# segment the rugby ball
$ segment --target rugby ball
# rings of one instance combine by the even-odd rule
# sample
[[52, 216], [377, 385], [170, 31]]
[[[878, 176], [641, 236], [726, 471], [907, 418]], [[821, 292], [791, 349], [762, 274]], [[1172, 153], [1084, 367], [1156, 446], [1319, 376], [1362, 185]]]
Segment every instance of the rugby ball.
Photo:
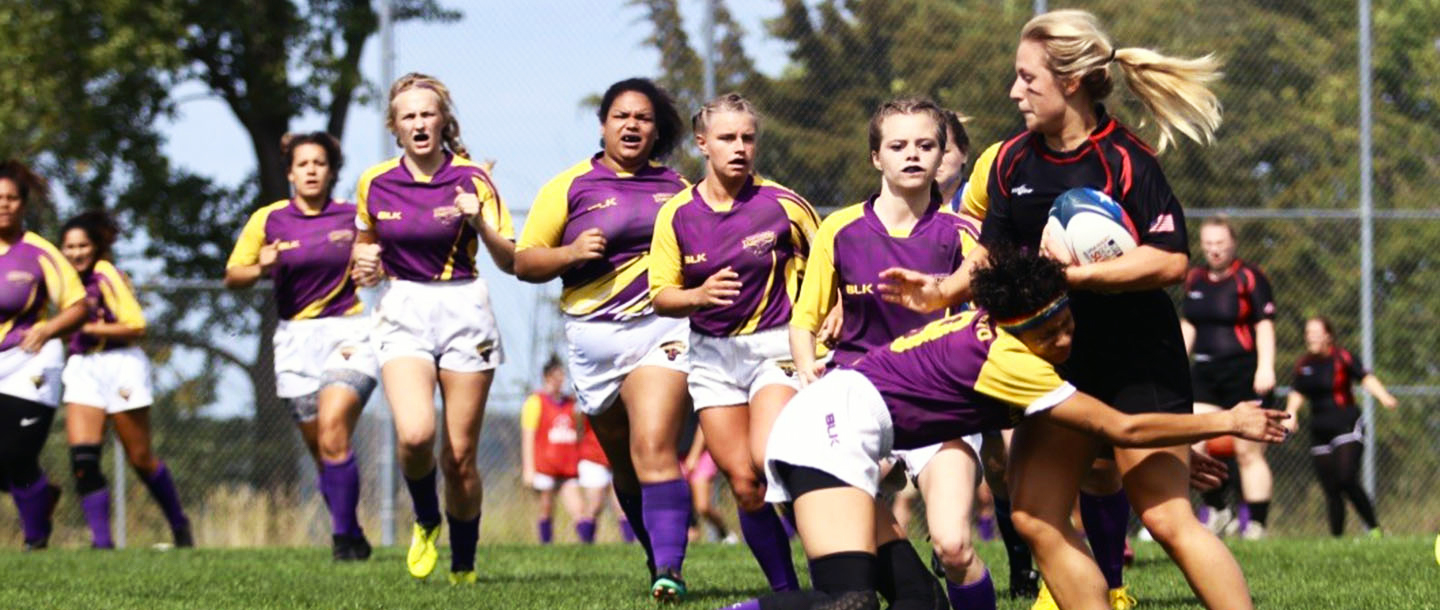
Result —
[[1122, 207], [1105, 193], [1089, 188], [1075, 188], [1066, 191], [1056, 198], [1050, 210], [1047, 222], [1047, 231], [1067, 247], [1078, 264], [1086, 264], [1114, 259], [1136, 247], [1139, 240], [1138, 232]]

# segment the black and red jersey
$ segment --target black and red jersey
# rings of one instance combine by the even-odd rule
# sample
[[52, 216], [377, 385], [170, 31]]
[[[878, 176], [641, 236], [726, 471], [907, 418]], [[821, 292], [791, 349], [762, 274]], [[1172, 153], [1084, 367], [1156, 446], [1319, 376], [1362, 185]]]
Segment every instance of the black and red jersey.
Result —
[[1365, 378], [1369, 373], [1359, 359], [1343, 348], [1333, 346], [1328, 354], [1305, 354], [1295, 368], [1292, 390], [1299, 392], [1310, 402], [1314, 423], [1319, 424], [1341, 419], [1353, 420], [1359, 414], [1351, 386]]
[[1269, 280], [1257, 266], [1236, 259], [1218, 280], [1212, 280], [1208, 269], [1204, 267], [1192, 268], [1186, 277], [1182, 305], [1182, 314], [1194, 327], [1196, 332], [1192, 350], [1197, 361], [1215, 360], [1256, 352], [1254, 325], [1263, 320], [1274, 319], [1275, 305]]
[[[987, 190], [989, 203], [982, 227], [981, 242], [991, 249], [1006, 243], [1034, 250], [1039, 248], [1041, 236], [1054, 200], [1068, 189], [1086, 187], [1103, 191], [1121, 205], [1137, 235], [1138, 244], [1189, 255], [1184, 211], [1164, 176], [1154, 151], [1097, 105], [1098, 124], [1084, 143], [1067, 153], [1050, 150], [1041, 134], [1028, 131], [1003, 142], [990, 169]], [[1110, 401], [1097, 389], [1103, 385], [1160, 382], [1171, 385], [1180, 402], [1188, 402], [1190, 394], [1188, 364], [1173, 303], [1162, 289], [1108, 294], [1073, 290], [1071, 305], [1077, 324], [1068, 376], [1082, 390]]]

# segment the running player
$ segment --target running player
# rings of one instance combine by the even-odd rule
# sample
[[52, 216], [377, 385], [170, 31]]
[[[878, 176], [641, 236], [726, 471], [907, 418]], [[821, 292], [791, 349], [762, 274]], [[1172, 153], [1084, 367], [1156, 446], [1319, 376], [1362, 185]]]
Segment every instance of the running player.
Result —
[[692, 504], [695, 521], [691, 529], [690, 540], [693, 542], [703, 538], [703, 529], [707, 522], [714, 531], [717, 540], [726, 544], [735, 544], [739, 538], [729, 531], [720, 513], [711, 501], [714, 494], [714, 480], [718, 472], [718, 468], [705, 446], [703, 430], [697, 428], [692, 443], [691, 449], [684, 462], [684, 470], [691, 489]]
[[[1105, 192], [1121, 204], [1134, 225], [1139, 247], [1112, 261], [1069, 268], [1068, 275], [1075, 293], [1076, 355], [1065, 367], [1066, 376], [1081, 389], [1127, 413], [1192, 411], [1188, 365], [1174, 307], [1161, 288], [1182, 280], [1189, 262], [1183, 211], [1163, 175], [1153, 151], [1111, 117], [1100, 103], [1115, 87], [1112, 65], [1158, 123], [1161, 151], [1181, 134], [1203, 144], [1211, 141], [1220, 121], [1219, 102], [1205, 84], [1218, 78], [1219, 62], [1212, 57], [1182, 60], [1139, 48], [1116, 48], [1091, 13], [1066, 9], [1038, 15], [1023, 27], [1017, 51], [1016, 76], [1010, 92], [1028, 129], [1006, 142], [997, 154], [987, 188], [989, 207], [982, 230], [982, 245], [959, 272], [941, 282], [921, 273], [890, 272], [892, 297], [924, 310], [962, 302], [969, 296], [969, 270], [988, 248], [1005, 242], [1033, 249], [1041, 248], [1046, 218], [1054, 198], [1069, 188], [1089, 187]], [[1188, 501], [1188, 447], [1115, 450], [1116, 466], [1094, 476], [1082, 502], [1087, 534], [1110, 585], [1116, 609], [1135, 605], [1121, 582], [1129, 502], [1139, 511], [1141, 520], [1183, 570], [1196, 593], [1209, 607], [1248, 608], [1252, 605], [1241, 569], [1220, 541], [1197, 521]], [[1011, 498], [1026, 514], [1032, 548], [1065, 540], [1072, 500], [1052, 493]], [[1071, 452], [1073, 460], [1087, 462], [1103, 448], [1093, 440], [1041, 421], [1017, 429], [1025, 437], [1027, 460], [1036, 447]], [[1047, 570], [1047, 582], [1065, 587], [1072, 576]], [[1054, 602], [1043, 593], [1037, 608], [1051, 608]], [[1029, 468], [1011, 459], [1012, 474]], [[1059, 248], [1045, 248], [1068, 263]]]
[[350, 441], [362, 409], [376, 385], [377, 364], [367, 336], [371, 322], [356, 292], [356, 283], [350, 276], [350, 255], [356, 238], [354, 205], [332, 199], [333, 188], [344, 159], [338, 141], [325, 132], [282, 137], [281, 146], [288, 168], [293, 197], [264, 206], [250, 216], [227, 262], [225, 286], [234, 289], [252, 286], [264, 276], [274, 282], [274, 299], [280, 320], [273, 338], [277, 396], [289, 403], [297, 426], [316, 462], [321, 490], [332, 518], [332, 557], [338, 561], [365, 560], [372, 552], [356, 516], [362, 483]]
[[[1285, 439], [1284, 414], [1248, 407], [1202, 415], [1155, 413], [1127, 415], [1064, 382], [1053, 367], [1069, 358], [1075, 325], [1066, 291], [1066, 271], [1062, 264], [1013, 249], [992, 250], [988, 266], [976, 270], [974, 281], [977, 309], [943, 318], [870, 351], [852, 366], [830, 373], [798, 395], [776, 420], [767, 451], [768, 500], [792, 501], [816, 591], [772, 595], [765, 605], [751, 601], [737, 608], [878, 608], [875, 591], [895, 587], [891, 608], [932, 608], [934, 601], [910, 580], [876, 578], [888, 566], [876, 566], [876, 550], [901, 535], [891, 528], [877, 528], [874, 498], [879, 482], [879, 461], [893, 450], [921, 447], [945, 439], [1013, 425], [1020, 419], [1048, 422], [1082, 436], [1099, 436], [1121, 446], [1167, 446], [1229, 433], [1274, 443]], [[1064, 599], [1067, 608], [1108, 608], [1103, 578], [1075, 539], [1037, 547], [1043, 566], [1065, 565], [1084, 574]], [[1022, 439], [1015, 454], [1047, 469], [1045, 477], [1032, 470], [1017, 471], [1014, 490], [1019, 498], [1035, 492], [1072, 498], [1087, 465], [1060, 453], [1025, 456]]]
[[[1325, 496], [1331, 536], [1340, 537], [1344, 529], [1345, 509], [1343, 496], [1348, 497], [1365, 524], [1371, 536], [1379, 537], [1381, 533], [1373, 504], [1357, 478], [1364, 446], [1366, 432], [1351, 387], [1357, 381], [1387, 408], [1394, 409], [1398, 403], [1378, 379], [1351, 353], [1335, 344], [1331, 323], [1321, 316], [1306, 320], [1304, 332], [1306, 352], [1297, 365], [1286, 409], [1292, 418], [1297, 417], [1301, 406], [1308, 400], [1310, 407], [1311, 458]], [[1294, 419], [1285, 422], [1292, 432], [1299, 426]]]
[[514, 251], [512, 222], [487, 171], [468, 158], [448, 89], [434, 77], [411, 72], [397, 80], [390, 88], [386, 123], [404, 154], [370, 168], [358, 180], [356, 225], [361, 231], [355, 248], [354, 275], [364, 286], [388, 278], [370, 337], [381, 365], [381, 374], [399, 440], [398, 452], [416, 518], [406, 562], [409, 573], [417, 579], [427, 578], [437, 564], [441, 516], [437, 487], [434, 442], [437, 431], [434, 398], [437, 382], [442, 396], [444, 422], [439, 465], [445, 472], [446, 518], [450, 524], [451, 584], [477, 583], [474, 563], [481, 513], [482, 486], [475, 453], [494, 370], [503, 360], [501, 339], [490, 303], [488, 285], [477, 273], [475, 256], [482, 243], [500, 270], [512, 272]]
[[[7, 279], [0, 290], [0, 394], [0, 486], [10, 492], [20, 518], [25, 550], [46, 549], [52, 529], [52, 517], [61, 489], [51, 484], [37, 461], [46, 440], [60, 396], [60, 380], [65, 355], [59, 338], [80, 327], [87, 317], [85, 291], [74, 268], [51, 243], [24, 228], [24, 216], [31, 201], [45, 198], [47, 183], [19, 161], [7, 160], [0, 162], [0, 269]], [[46, 313], [53, 306], [56, 312], [52, 317]]]
[[603, 150], [558, 175], [543, 187], [531, 209], [516, 255], [517, 277], [530, 283], [562, 278], [562, 308], [566, 314], [567, 360], [580, 411], [586, 414], [613, 468], [615, 491], [621, 507], [647, 555], [653, 596], [684, 595], [682, 572], [690, 503], [689, 488], [681, 475], [676, 440], [685, 415], [689, 336], [686, 323], [653, 315], [648, 281], [649, 249], [656, 216], [664, 202], [687, 186], [678, 174], [658, 163], [680, 142], [683, 124], [668, 94], [648, 80], [636, 78], [614, 83], [603, 95], [598, 113]]
[[[574, 397], [564, 393], [565, 381], [564, 364], [553, 356], [544, 366], [541, 389], [530, 395], [522, 406], [521, 420], [522, 436], [522, 470], [524, 482], [539, 493], [538, 535], [541, 544], [550, 544], [553, 540], [552, 514], [555, 499], [558, 495], [575, 524], [577, 537], [582, 543], [591, 544], [595, 539], [595, 519], [604, 502], [603, 494], [609, 487], [608, 470], [602, 465], [591, 462], [582, 474], [580, 467], [582, 440], [589, 428], [577, 420]], [[590, 497], [582, 497], [579, 487], [585, 489]]]
[[126, 452], [130, 464], [160, 506], [171, 529], [176, 548], [194, 546], [190, 523], [184, 512], [170, 470], [153, 454], [149, 413], [153, 400], [149, 359], [135, 343], [144, 336], [146, 323], [128, 278], [111, 263], [112, 247], [120, 229], [106, 213], [94, 210], [72, 218], [62, 227], [62, 253], [78, 271], [86, 293], [89, 315], [81, 329], [69, 338], [69, 356], [63, 374], [66, 428], [75, 483], [95, 549], [113, 549], [110, 522], [110, 495], [101, 462], [105, 425], [109, 418]]
[[[953, 163], [945, 114], [932, 101], [912, 98], [886, 102], [873, 114], [869, 128], [870, 159], [881, 174], [880, 190], [866, 200], [833, 213], [820, 225], [806, 268], [805, 280], [791, 322], [791, 349], [803, 382], [812, 383], [823, 373], [815, 361], [816, 333], [835, 302], [842, 301], [845, 312], [832, 363], [850, 367], [868, 351], [944, 315], [941, 311], [924, 315], [884, 301], [873, 288], [883, 270], [897, 265], [943, 277], [958, 269], [968, 248], [976, 244], [977, 228], [962, 216], [941, 212], [944, 202], [936, 174], [944, 156]], [[951, 606], [957, 608], [995, 607], [995, 590], [987, 570], [971, 545], [972, 508], [979, 470], [979, 435], [898, 453], [927, 503], [926, 517], [934, 552], [944, 569]], [[902, 538], [878, 550], [883, 565], [896, 553], [915, 554], [908, 541]], [[959, 176], [960, 168], [951, 166], [950, 172]]]
[[[1236, 235], [1225, 218], [1207, 218], [1200, 226], [1200, 242], [1206, 264], [1192, 268], [1185, 278], [1181, 328], [1187, 349], [1193, 357], [1192, 378], [1197, 413], [1228, 408], [1243, 401], [1262, 400], [1268, 403], [1275, 385], [1274, 364], [1275, 353], [1274, 304], [1269, 280], [1257, 266], [1236, 257]], [[1249, 524], [1241, 533], [1246, 539], [1258, 539], [1264, 535], [1273, 488], [1273, 478], [1261, 444], [1240, 440], [1235, 442], [1235, 459], [1238, 463], [1241, 497], [1248, 504]], [[1239, 529], [1227, 502], [1229, 483], [1202, 496], [1210, 509], [1207, 527], [1217, 534]]]
[[691, 120], [696, 144], [707, 161], [706, 179], [668, 201], [658, 215], [651, 252], [650, 285], [657, 314], [672, 317], [689, 317], [693, 343], [689, 388], [711, 455], [728, 478], [738, 506], [742, 533], [774, 591], [798, 590], [788, 539], [779, 516], [764, 500], [764, 481], [760, 470], [771, 423], [799, 386], [796, 369], [789, 353], [786, 329], [818, 219], [812, 207], [802, 197], [774, 182], [753, 175], [759, 118], [751, 102], [732, 92], [707, 102]]

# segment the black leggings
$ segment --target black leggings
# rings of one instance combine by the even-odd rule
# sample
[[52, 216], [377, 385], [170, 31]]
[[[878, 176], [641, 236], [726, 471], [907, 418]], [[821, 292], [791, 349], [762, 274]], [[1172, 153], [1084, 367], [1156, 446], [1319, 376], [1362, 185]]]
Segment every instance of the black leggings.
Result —
[[55, 408], [31, 401], [0, 393], [0, 490], [8, 491], [11, 487], [24, 487], [33, 483], [41, 474], [38, 459], [49, 434], [49, 430], [55, 414]]
[[1347, 442], [1333, 448], [1328, 454], [1312, 455], [1312, 461], [1326, 499], [1326, 505], [1331, 535], [1338, 537], [1343, 533], [1345, 516], [1344, 496], [1348, 496], [1356, 511], [1369, 528], [1379, 527], [1375, 512], [1370, 499], [1357, 479], [1364, 446], [1359, 442]]

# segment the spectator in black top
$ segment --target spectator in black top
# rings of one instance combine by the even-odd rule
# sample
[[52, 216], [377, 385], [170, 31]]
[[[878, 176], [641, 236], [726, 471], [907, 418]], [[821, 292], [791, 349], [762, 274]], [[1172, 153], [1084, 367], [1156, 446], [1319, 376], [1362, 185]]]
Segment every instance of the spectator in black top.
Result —
[[[1274, 306], [1270, 282], [1259, 268], [1236, 257], [1237, 237], [1227, 219], [1220, 217], [1207, 219], [1200, 228], [1200, 242], [1205, 258], [1204, 264], [1190, 269], [1185, 281], [1181, 326], [1187, 350], [1193, 358], [1192, 375], [1196, 413], [1228, 409], [1243, 401], [1258, 400], [1268, 403], [1275, 385], [1274, 364], [1275, 351]], [[1242, 533], [1247, 540], [1263, 537], [1273, 490], [1273, 478], [1261, 444], [1236, 440], [1234, 457], [1238, 465], [1241, 497], [1248, 505], [1251, 523]], [[1228, 501], [1230, 482], [1203, 495], [1211, 510], [1207, 525], [1215, 533], [1239, 531]]]
[[1380, 530], [1372, 502], [1359, 482], [1357, 475], [1361, 461], [1365, 431], [1351, 387], [1357, 381], [1386, 407], [1393, 410], [1398, 403], [1373, 373], [1348, 351], [1335, 345], [1331, 323], [1323, 317], [1312, 317], [1306, 321], [1304, 332], [1307, 352], [1298, 363], [1287, 403], [1287, 411], [1292, 417], [1285, 422], [1293, 434], [1296, 429], [1299, 409], [1307, 400], [1311, 405], [1310, 425], [1312, 461], [1325, 495], [1331, 534], [1337, 537], [1343, 532], [1345, 514], [1342, 493], [1347, 496], [1366, 525], [1371, 536], [1379, 537]]

